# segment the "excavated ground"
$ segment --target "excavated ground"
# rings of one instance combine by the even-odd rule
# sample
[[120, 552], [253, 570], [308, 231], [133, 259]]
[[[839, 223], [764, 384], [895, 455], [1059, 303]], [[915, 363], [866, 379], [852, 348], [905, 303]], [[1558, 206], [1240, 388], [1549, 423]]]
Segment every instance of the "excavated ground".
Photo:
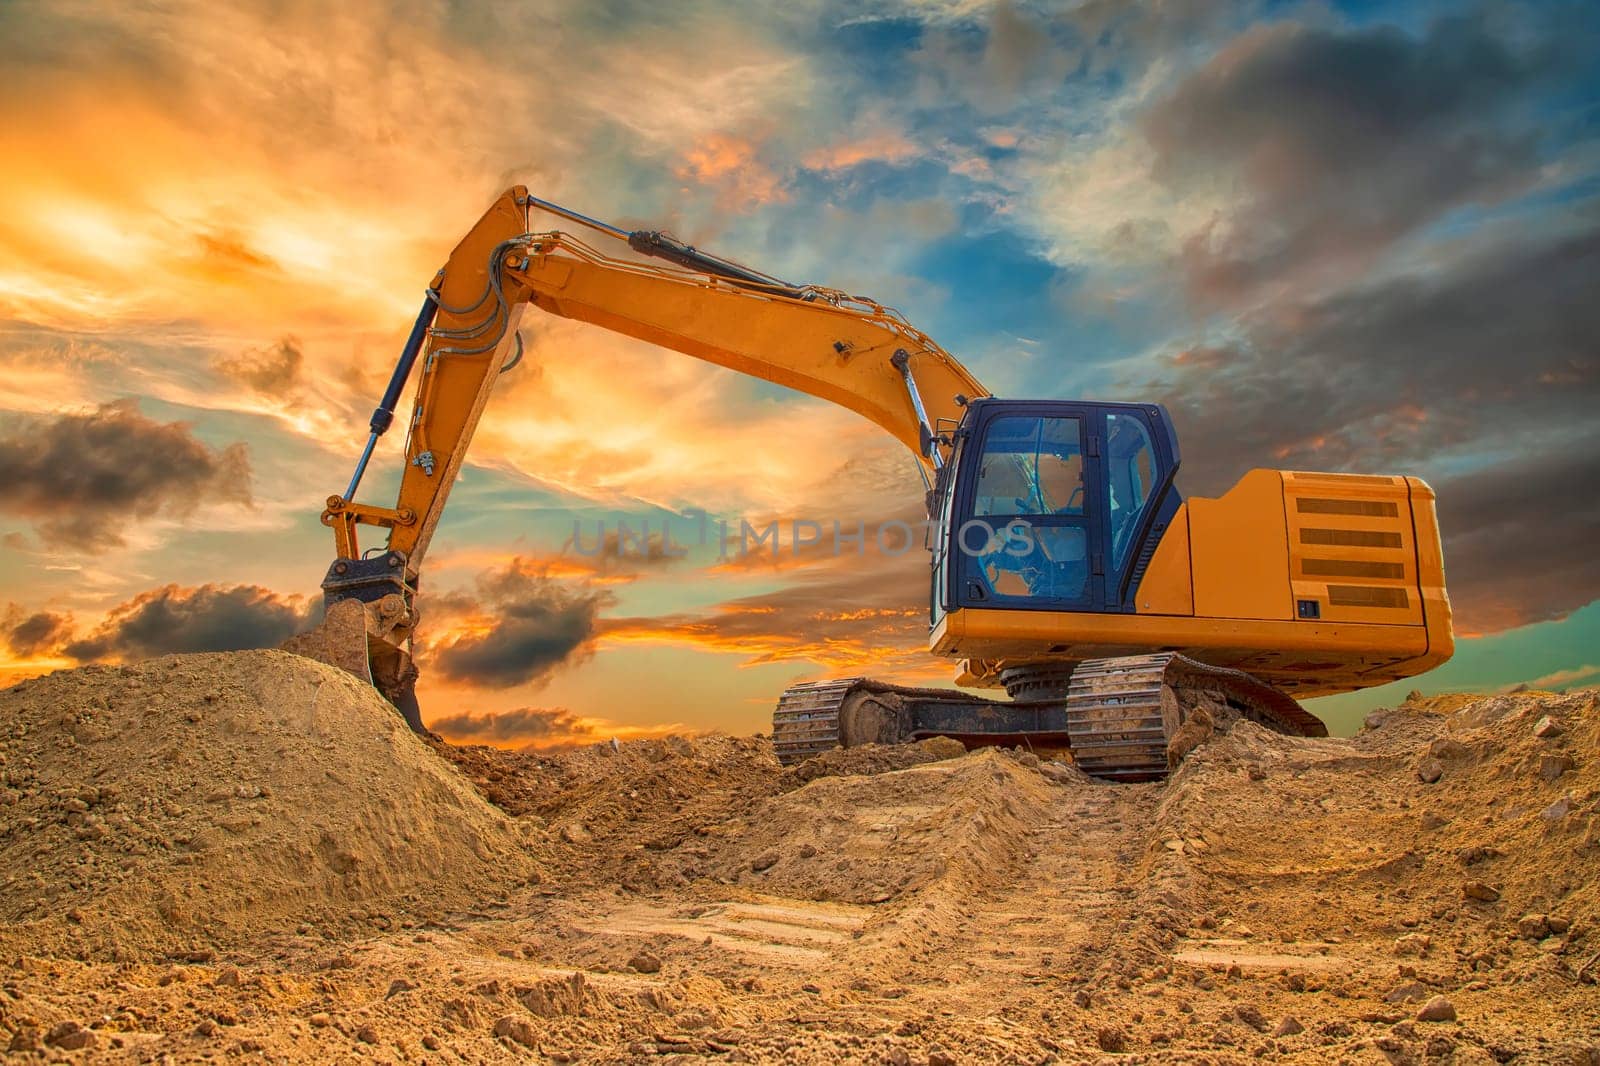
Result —
[[603, 745], [547, 757], [421, 742], [404, 731], [381, 700], [332, 671], [282, 653], [168, 658], [131, 668], [70, 671], [0, 693], [0, 1048], [18, 1060], [181, 1061], [241, 1057], [300, 1062], [952, 1062], [1257, 1061], [1600, 1063], [1600, 714], [1595, 692], [1417, 700], [1375, 715], [1353, 740], [1284, 739], [1245, 722], [1211, 735], [1164, 784], [1108, 785], [1022, 752], [955, 753], [948, 742], [839, 753], [784, 771], [764, 738], [711, 737]]

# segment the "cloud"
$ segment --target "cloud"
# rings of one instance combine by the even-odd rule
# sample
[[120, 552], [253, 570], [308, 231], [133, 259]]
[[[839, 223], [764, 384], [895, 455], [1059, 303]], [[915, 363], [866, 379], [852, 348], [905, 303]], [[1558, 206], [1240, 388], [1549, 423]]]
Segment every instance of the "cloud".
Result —
[[221, 374], [258, 392], [276, 397], [286, 397], [293, 388], [300, 383], [304, 361], [304, 354], [298, 341], [292, 337], [284, 337], [270, 347], [250, 351], [237, 356], [218, 360], [216, 366]]
[[1239, 319], [1233, 337], [1180, 350], [1167, 358], [1146, 381], [1130, 369], [1126, 392], [1162, 400], [1171, 408], [1184, 444], [1184, 487], [1202, 493], [1219, 491], [1250, 466], [1276, 464], [1305, 469], [1408, 468], [1421, 463], [1431, 477], [1450, 472], [1439, 460], [1455, 451], [1570, 449], [1565, 439], [1589, 426], [1600, 391], [1600, 369], [1591, 340], [1600, 330], [1600, 304], [1593, 299], [1593, 279], [1600, 270], [1600, 219], [1575, 214], [1538, 233], [1491, 229], [1406, 270], [1321, 296], [1280, 303]]
[[552, 578], [531, 561], [518, 557], [502, 568], [479, 576], [476, 597], [460, 594], [422, 603], [425, 612], [441, 607], [445, 616], [465, 617], [464, 625], [435, 640], [428, 649], [429, 665], [447, 679], [478, 687], [502, 689], [544, 681], [558, 668], [591, 655], [601, 608], [612, 600], [609, 593], [585, 583], [565, 582]]
[[518, 742], [543, 747], [554, 741], [570, 743], [592, 741], [595, 737], [594, 725], [564, 708], [523, 707], [507, 711], [477, 714], [461, 712], [431, 721], [430, 728], [453, 739], [486, 742], [499, 745]]
[[28, 658], [52, 651], [67, 639], [72, 630], [72, 615], [46, 611], [28, 612], [12, 603], [0, 616], [0, 641], [15, 657]]
[[133, 660], [168, 654], [270, 648], [310, 626], [321, 605], [296, 597], [286, 597], [256, 585], [180, 587], [174, 584], [151, 590], [113, 608], [89, 636], [68, 642], [60, 649], [65, 655], [84, 661], [111, 658]]
[[1521, 112], [1529, 92], [1552, 72], [1552, 57], [1544, 47], [1517, 47], [1482, 16], [1440, 19], [1418, 37], [1390, 25], [1345, 29], [1278, 23], [1248, 30], [1144, 113], [1141, 128], [1154, 150], [1153, 176], [1178, 193], [1238, 189], [1231, 211], [1188, 237], [1181, 252], [1192, 294], [1205, 305], [1231, 304], [1306, 272], [1343, 273], [1365, 266], [1376, 252], [1461, 205], [1496, 203], [1532, 184], [1541, 163], [1539, 140]]
[[1591, 488], [1600, 484], [1600, 437], [1578, 438], [1559, 451], [1534, 453], [1437, 483], [1440, 525], [1444, 536], [1447, 582], [1458, 629], [1469, 635], [1495, 632], [1531, 623], [1562, 618], [1600, 597], [1600, 499]]
[[44, 540], [68, 548], [116, 547], [125, 543], [123, 527], [130, 522], [163, 516], [182, 519], [206, 503], [250, 504], [250, 467], [243, 443], [216, 450], [201, 442], [184, 423], [161, 423], [141, 415], [135, 400], [120, 400], [83, 413], [72, 412], [23, 422], [0, 440], [0, 508], [28, 517]]

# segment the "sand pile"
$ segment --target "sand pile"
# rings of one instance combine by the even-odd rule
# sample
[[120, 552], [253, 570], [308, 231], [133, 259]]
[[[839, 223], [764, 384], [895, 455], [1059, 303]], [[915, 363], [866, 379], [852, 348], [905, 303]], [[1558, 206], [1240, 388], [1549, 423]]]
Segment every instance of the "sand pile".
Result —
[[0, 692], [0, 919], [5, 949], [129, 958], [149, 952], [192, 952], [304, 922], [323, 928], [354, 921], [383, 928], [415, 915], [469, 905], [535, 873], [522, 832], [407, 730], [398, 715], [369, 688], [343, 672], [287, 653], [265, 652], [173, 656], [121, 668], [89, 667], [56, 673]]
[[1054, 786], [1008, 752], [986, 749], [963, 757], [930, 762], [891, 772], [820, 776], [800, 788], [767, 798], [717, 827], [691, 847], [703, 859], [698, 869], [717, 880], [804, 900], [876, 904], [933, 888], [967, 893], [991, 883], [1017, 861], [1031, 826], [1047, 819]]

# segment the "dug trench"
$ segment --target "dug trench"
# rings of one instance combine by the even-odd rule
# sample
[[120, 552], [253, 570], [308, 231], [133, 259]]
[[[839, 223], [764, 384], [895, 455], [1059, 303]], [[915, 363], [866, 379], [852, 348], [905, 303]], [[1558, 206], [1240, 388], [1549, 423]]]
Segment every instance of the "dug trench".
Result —
[[333, 669], [279, 651], [173, 657], [125, 667], [66, 671], [0, 691], [0, 1048], [17, 1061], [383, 1061], [1071, 1062], [1102, 1061], [1600, 1062], [1600, 715], [1595, 692], [1417, 699], [1375, 715], [1354, 739], [1288, 739], [1243, 722], [1217, 729], [1163, 783], [1107, 784], [1025, 751], [964, 752], [950, 741], [836, 752], [785, 770], [764, 737], [667, 738], [538, 755], [416, 739], [375, 694]]

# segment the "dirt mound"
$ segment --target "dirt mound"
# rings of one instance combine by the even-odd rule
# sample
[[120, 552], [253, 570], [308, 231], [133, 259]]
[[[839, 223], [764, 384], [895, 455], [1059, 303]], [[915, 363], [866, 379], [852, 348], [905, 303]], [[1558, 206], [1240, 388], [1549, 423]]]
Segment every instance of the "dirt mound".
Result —
[[0, 918], [5, 949], [129, 957], [151, 952], [194, 951], [304, 922], [324, 927], [358, 921], [384, 927], [411, 915], [468, 905], [534, 873], [521, 832], [407, 730], [398, 715], [367, 686], [341, 671], [285, 652], [170, 656], [122, 668], [90, 667], [56, 673], [0, 692], [0, 811]]
[[490, 802], [549, 831], [554, 843], [555, 880], [614, 883], [635, 891], [679, 885], [696, 874], [693, 858], [663, 862], [661, 857], [782, 788], [784, 779], [769, 740], [758, 737], [738, 738], [715, 734], [690, 738], [677, 736], [612, 744], [608, 742], [557, 753], [514, 752], [479, 746], [462, 747], [436, 742], [438, 752], [455, 763]]
[[958, 741], [942, 736], [907, 744], [870, 744], [849, 748], [837, 748], [812, 757], [789, 769], [786, 775], [795, 786], [821, 777], [834, 776], [867, 775], [894, 771], [964, 755], [967, 751]]
[[959, 758], [943, 759], [892, 772], [819, 777], [800, 788], [770, 798], [722, 824], [700, 847], [705, 873], [724, 883], [745, 885], [798, 899], [877, 904], [949, 880], [970, 888], [988, 883], [1012, 864], [1031, 825], [1044, 819], [1053, 786], [1007, 753], [988, 749]]

